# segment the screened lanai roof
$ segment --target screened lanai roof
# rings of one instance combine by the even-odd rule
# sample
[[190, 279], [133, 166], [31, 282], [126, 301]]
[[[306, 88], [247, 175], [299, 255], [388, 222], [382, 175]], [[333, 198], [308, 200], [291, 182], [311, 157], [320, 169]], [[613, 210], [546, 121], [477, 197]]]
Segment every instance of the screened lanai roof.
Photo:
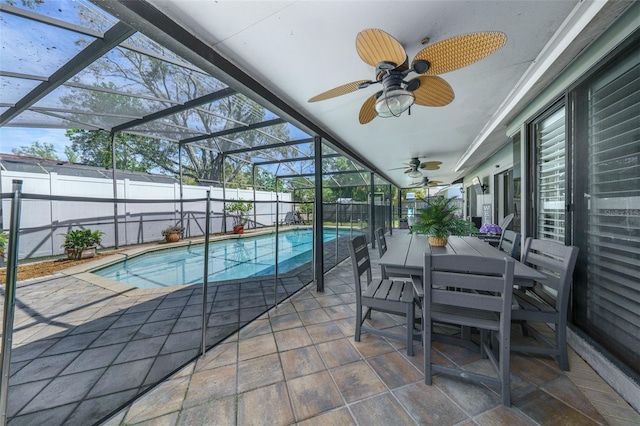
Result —
[[[1, 40], [0, 87], [0, 126], [16, 127], [98, 130], [124, 133], [176, 143], [188, 152], [193, 149], [205, 150], [262, 168], [282, 179], [297, 177], [312, 181], [315, 170], [314, 141], [311, 135], [182, 57], [140, 33], [88, 1], [44, 1], [0, 0]], [[342, 153], [324, 144], [322, 168], [325, 185], [338, 186], [343, 182], [367, 185], [371, 182], [367, 169]], [[334, 174], [348, 174], [348, 178], [335, 179]]]

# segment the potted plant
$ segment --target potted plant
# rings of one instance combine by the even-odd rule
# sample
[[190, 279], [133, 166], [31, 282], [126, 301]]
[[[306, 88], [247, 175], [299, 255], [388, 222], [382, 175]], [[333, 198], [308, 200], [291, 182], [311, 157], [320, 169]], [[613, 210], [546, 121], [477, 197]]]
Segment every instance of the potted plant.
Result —
[[439, 196], [431, 198], [428, 202], [423, 198], [417, 197], [428, 204], [428, 207], [420, 212], [417, 222], [412, 226], [412, 232], [415, 232], [429, 235], [429, 243], [433, 246], [446, 246], [448, 235], [467, 235], [478, 232], [474, 224], [465, 220], [456, 213], [456, 208], [453, 204], [456, 197], [447, 198]]
[[65, 240], [61, 247], [66, 248], [68, 259], [82, 259], [94, 257], [96, 253], [96, 246], [101, 242], [101, 238], [104, 234], [104, 232], [97, 230], [93, 231], [90, 229], [82, 229], [78, 230], [72, 230], [66, 234], [62, 234], [65, 238]]
[[253, 208], [252, 203], [248, 202], [245, 202], [241, 199], [240, 199], [227, 204], [224, 209], [225, 212], [231, 214], [233, 219], [233, 230], [234, 234], [244, 234], [244, 225], [246, 221], [245, 217], [248, 212]]
[[184, 227], [176, 225], [172, 226], [170, 226], [166, 228], [162, 231], [162, 235], [165, 237], [165, 241], [168, 243], [176, 242], [179, 241], [183, 231], [184, 231]]
[[3, 232], [0, 232], [0, 257], [3, 257], [5, 252], [5, 249], [8, 243], [8, 235], [5, 231], [1, 231]]
[[312, 203], [305, 203], [300, 205], [300, 212], [306, 216], [306, 221], [310, 223], [310, 216], [313, 212], [313, 207], [314, 207]]

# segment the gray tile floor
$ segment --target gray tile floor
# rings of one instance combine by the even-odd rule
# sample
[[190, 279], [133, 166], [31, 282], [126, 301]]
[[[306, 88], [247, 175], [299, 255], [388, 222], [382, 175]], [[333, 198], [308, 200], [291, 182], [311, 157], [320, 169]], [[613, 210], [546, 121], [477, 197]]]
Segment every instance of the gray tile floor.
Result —
[[[564, 424], [640, 424], [640, 417], [571, 350], [571, 373], [562, 373], [552, 360], [514, 354], [512, 364], [513, 407], [500, 407], [497, 389], [437, 376], [432, 387], [423, 384], [422, 347], [417, 343], [415, 357], [408, 357], [402, 343], [366, 334], [359, 343], [353, 341], [354, 315], [353, 281], [349, 260], [327, 274], [325, 293], [318, 293], [310, 286], [222, 341], [218, 346], [181, 368], [176, 367], [197, 356], [200, 332], [197, 289], [181, 289], [165, 295], [121, 295], [74, 277], [60, 275], [19, 283], [9, 406], [10, 424], [85, 425], [99, 421], [138, 394], [144, 395], [106, 421], [106, 425], [133, 424], [185, 425], [190, 424]], [[486, 361], [462, 348], [441, 344], [433, 353], [441, 362], [462, 365], [470, 369], [484, 369]], [[215, 324], [239, 324], [240, 317], [222, 310], [233, 297], [216, 299], [213, 292], [211, 303], [217, 306]], [[401, 329], [402, 318], [374, 313], [375, 326]], [[267, 296], [256, 287], [243, 300]], [[151, 384], [178, 368], [176, 372], [158, 385]], [[215, 331], [217, 337], [225, 335], [223, 331]]]
[[[201, 352], [202, 292], [200, 286], [189, 286], [161, 295], [155, 294], [134, 296], [116, 294], [75, 277], [54, 276], [19, 284], [10, 380], [10, 394], [8, 416], [10, 424], [29, 423], [45, 414], [50, 424], [64, 424], [77, 418], [77, 424], [93, 424], [135, 396], [143, 393], [171, 373], [196, 357]], [[218, 283], [209, 286], [207, 341], [210, 346], [230, 335], [273, 306], [274, 292], [273, 281], [247, 279], [242, 281]], [[305, 284], [294, 275], [278, 288], [280, 300], [300, 289]]]

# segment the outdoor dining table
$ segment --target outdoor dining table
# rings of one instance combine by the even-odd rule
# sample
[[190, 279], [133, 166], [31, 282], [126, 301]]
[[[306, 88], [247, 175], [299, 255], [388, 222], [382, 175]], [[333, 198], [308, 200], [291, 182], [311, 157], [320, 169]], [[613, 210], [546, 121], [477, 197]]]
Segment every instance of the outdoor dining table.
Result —
[[[432, 247], [428, 241], [428, 236], [421, 234], [407, 234], [397, 235], [386, 237], [387, 251], [379, 260], [379, 264], [386, 268], [387, 276], [405, 276], [412, 275], [421, 277], [423, 273], [425, 253], [440, 254], [475, 255], [496, 258], [503, 258], [509, 255], [473, 236], [449, 236], [446, 247]], [[531, 287], [535, 281], [545, 281], [545, 276], [534, 269], [516, 260], [514, 270], [514, 285], [521, 287]], [[423, 297], [423, 289], [415, 288], [418, 297]]]
[[[405, 277], [409, 275], [422, 277], [424, 272], [424, 254], [429, 252], [435, 255], [440, 254], [471, 255], [482, 256], [502, 259], [508, 255], [484, 241], [472, 236], [449, 236], [446, 247], [433, 247], [429, 244], [427, 235], [419, 234], [403, 234], [386, 237], [387, 250], [379, 260], [380, 266], [386, 268], [387, 276], [401, 276]], [[545, 276], [534, 269], [516, 260], [514, 267], [514, 286], [525, 287], [532, 287], [535, 281], [545, 281]], [[462, 327], [461, 339], [452, 339], [447, 336], [438, 336], [438, 340], [445, 342], [455, 342], [474, 350], [478, 349], [470, 339], [470, 327]], [[413, 280], [415, 294], [424, 304], [424, 291], [421, 280]]]

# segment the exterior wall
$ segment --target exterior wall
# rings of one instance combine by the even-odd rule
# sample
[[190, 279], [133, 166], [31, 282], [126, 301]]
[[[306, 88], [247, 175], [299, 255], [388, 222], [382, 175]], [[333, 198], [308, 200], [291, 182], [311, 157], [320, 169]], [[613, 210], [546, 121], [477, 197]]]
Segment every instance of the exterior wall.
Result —
[[537, 97], [510, 122], [507, 127], [507, 135], [510, 136], [521, 131], [521, 126], [535, 114], [565, 92], [567, 88], [592, 68], [617, 46], [632, 34], [639, 27], [640, 3], [636, 2], [632, 7], [599, 38], [595, 41], [557, 78]]
[[[520, 132], [524, 146], [521, 152], [521, 164], [526, 164], [526, 149], [524, 148], [526, 139], [526, 124], [542, 109], [550, 106], [553, 101], [569, 90], [584, 75], [592, 69], [608, 54], [639, 28], [640, 4], [636, 2], [624, 15], [597, 40], [551, 84], [535, 99], [525, 109], [524, 108], [508, 126], [507, 136], [512, 136]], [[640, 385], [627, 375], [598, 348], [571, 329], [568, 338], [569, 344], [622, 396], [637, 410], [640, 410]], [[490, 158], [481, 166], [469, 174], [465, 181], [465, 187], [471, 184], [471, 178], [477, 175], [483, 179], [490, 174], [491, 164], [501, 164], [504, 159], [504, 153], [500, 151]], [[525, 223], [533, 219], [525, 217], [528, 211], [528, 197], [522, 196], [523, 225], [522, 230], [526, 230]], [[528, 186], [525, 181], [528, 177], [528, 173], [522, 172], [523, 190]], [[527, 236], [523, 232], [523, 239]]]
[[[509, 142], [490, 158], [467, 174], [463, 181], [463, 186], [466, 195], [468, 188], [472, 186], [472, 179], [477, 176], [483, 183], [488, 185], [487, 191], [482, 195], [476, 195], [477, 204], [477, 211], [471, 216], [478, 216], [482, 217], [482, 204], [491, 204], [492, 218], [492, 223], [497, 223], [503, 218], [498, 218], [494, 217], [494, 208], [493, 204], [495, 187], [493, 189], [494, 176], [503, 172], [513, 166], [513, 151], [512, 143]], [[464, 211], [466, 211], [466, 204], [469, 200], [465, 199]]]
[[[223, 188], [182, 185], [184, 202], [180, 202], [180, 185], [139, 181], [117, 180], [117, 198], [128, 201], [117, 205], [118, 221], [118, 245], [138, 244], [162, 239], [161, 230], [179, 222], [183, 210], [184, 216], [185, 237], [203, 235], [207, 189], [211, 191], [211, 205], [213, 216], [211, 232], [221, 232], [232, 229], [232, 218], [227, 217], [226, 229], [223, 220]], [[74, 228], [85, 228], [98, 229], [105, 232], [101, 245], [107, 247], [116, 246], [116, 234], [114, 226], [114, 204], [109, 202], [40, 200], [23, 199], [21, 212], [19, 258], [35, 258], [63, 254], [60, 246], [64, 240], [63, 234]], [[2, 171], [1, 193], [11, 193], [13, 179], [23, 180], [22, 193], [35, 195], [113, 199], [113, 181], [109, 179], [91, 178], [64, 175]], [[275, 192], [255, 191], [256, 224], [252, 210], [248, 216], [251, 227], [272, 225], [276, 221]], [[254, 200], [253, 190], [226, 189], [226, 200], [235, 199]], [[279, 221], [294, 207], [287, 203], [291, 201], [291, 193], [280, 193], [278, 199], [286, 203], [279, 206]], [[10, 200], [2, 199], [2, 229], [9, 229]], [[169, 200], [150, 203], [135, 202], [141, 200]]]

